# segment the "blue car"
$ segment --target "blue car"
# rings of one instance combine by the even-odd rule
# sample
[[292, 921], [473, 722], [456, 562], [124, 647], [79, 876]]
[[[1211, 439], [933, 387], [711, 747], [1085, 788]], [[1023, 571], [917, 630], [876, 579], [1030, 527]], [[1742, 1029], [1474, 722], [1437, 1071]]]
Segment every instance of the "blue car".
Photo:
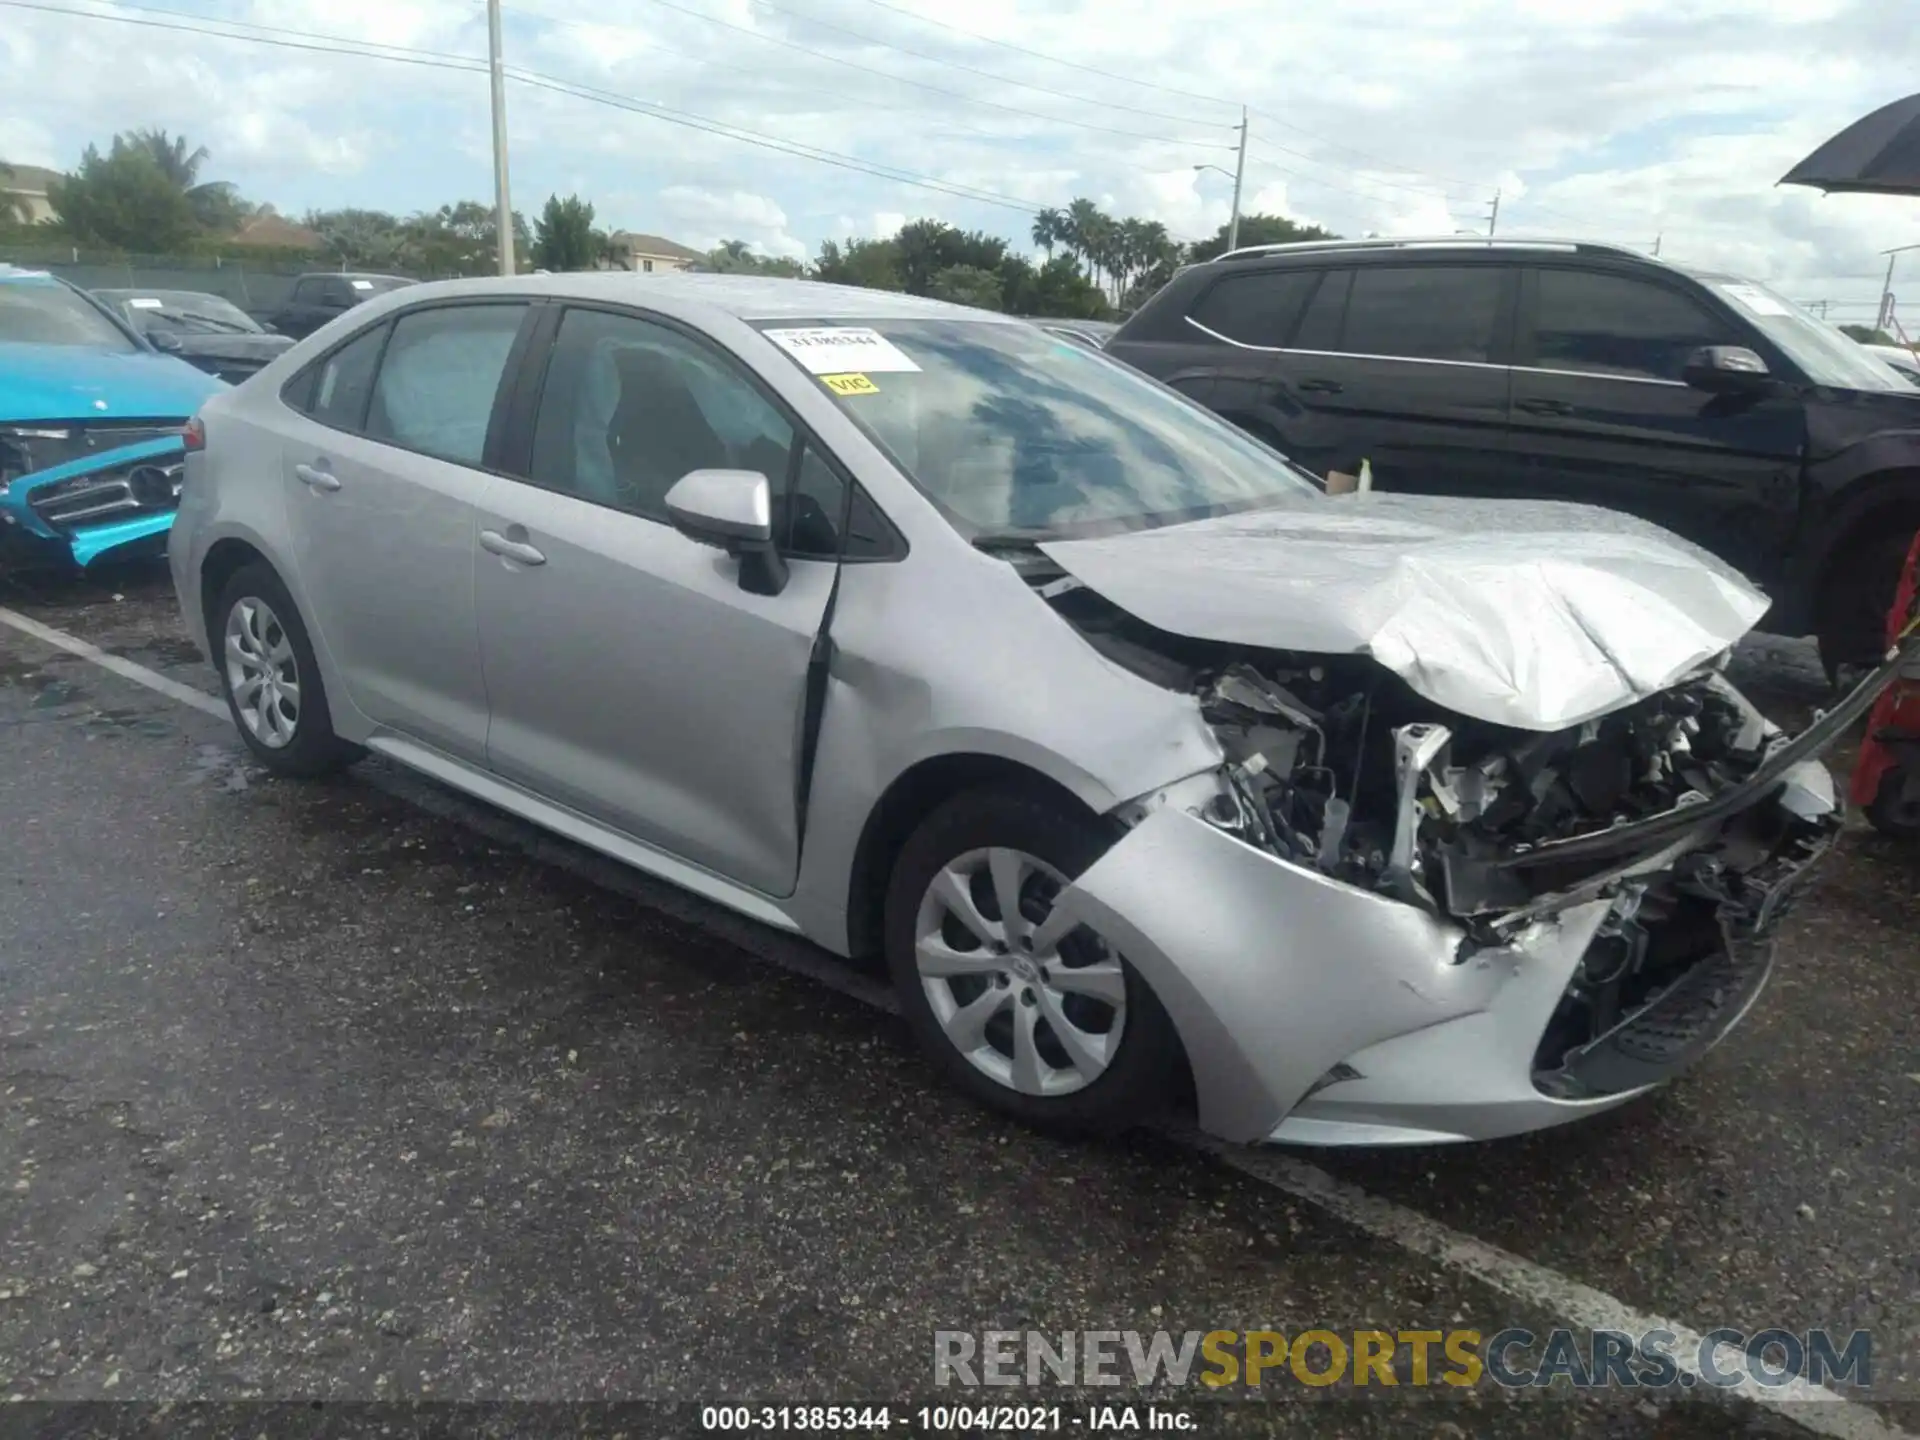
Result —
[[178, 501], [184, 454], [183, 428], [205, 398], [228, 387], [182, 360], [158, 352], [102, 304], [51, 274], [0, 265], [0, 562], [88, 566], [97, 560], [163, 553]]

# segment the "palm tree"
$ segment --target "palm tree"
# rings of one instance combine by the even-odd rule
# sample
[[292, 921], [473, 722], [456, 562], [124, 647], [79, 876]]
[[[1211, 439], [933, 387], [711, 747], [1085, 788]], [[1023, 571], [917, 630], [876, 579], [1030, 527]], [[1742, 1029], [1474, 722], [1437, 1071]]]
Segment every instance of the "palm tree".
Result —
[[1064, 240], [1067, 221], [1065, 216], [1057, 209], [1045, 208], [1035, 216], [1031, 233], [1033, 242], [1043, 248], [1048, 259], [1052, 259], [1054, 246]]
[[175, 187], [185, 194], [191, 194], [196, 188], [197, 177], [202, 164], [211, 157], [206, 146], [190, 147], [186, 136], [173, 137], [164, 129], [138, 129], [126, 137], [125, 148], [146, 153]]
[[1094, 249], [1108, 220], [1092, 200], [1081, 197], [1071, 201], [1065, 216], [1064, 232], [1059, 238], [1064, 247], [1080, 259], [1090, 278], [1095, 264]]

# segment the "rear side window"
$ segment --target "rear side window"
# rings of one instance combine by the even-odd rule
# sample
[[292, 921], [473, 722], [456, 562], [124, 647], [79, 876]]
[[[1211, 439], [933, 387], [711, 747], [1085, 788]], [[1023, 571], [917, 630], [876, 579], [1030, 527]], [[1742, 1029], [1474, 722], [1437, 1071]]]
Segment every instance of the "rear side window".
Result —
[[368, 436], [456, 463], [474, 466], [481, 464], [488, 429], [506, 362], [527, 307], [518, 303], [437, 307], [405, 314], [397, 320], [375, 384], [366, 429]]
[[1746, 343], [1725, 322], [1715, 319], [1704, 308], [1666, 287], [1615, 275], [1548, 268], [1539, 272], [1534, 337], [1535, 363], [1542, 367], [1641, 378], [1680, 380], [1688, 355], [1703, 345]]
[[304, 379], [288, 391], [288, 401], [305, 410], [315, 421], [338, 429], [358, 431], [364, 423], [375, 371], [388, 328], [379, 324], [338, 349], [310, 372], [311, 380]]
[[1305, 350], [1334, 351], [1339, 349], [1352, 277], [1351, 270], [1335, 270], [1324, 273], [1306, 308], [1294, 340], [1294, 347]]
[[1277, 348], [1288, 345], [1318, 273], [1310, 271], [1291, 270], [1232, 274], [1218, 281], [1201, 296], [1193, 311], [1193, 320], [1216, 333], [1243, 344]]
[[1488, 362], [1493, 352], [1506, 271], [1490, 266], [1421, 266], [1401, 268], [1369, 267], [1356, 270], [1340, 350], [1350, 353], [1419, 359]]
[[324, 282], [315, 278], [310, 277], [297, 280], [290, 300], [299, 303], [313, 303], [320, 298]]

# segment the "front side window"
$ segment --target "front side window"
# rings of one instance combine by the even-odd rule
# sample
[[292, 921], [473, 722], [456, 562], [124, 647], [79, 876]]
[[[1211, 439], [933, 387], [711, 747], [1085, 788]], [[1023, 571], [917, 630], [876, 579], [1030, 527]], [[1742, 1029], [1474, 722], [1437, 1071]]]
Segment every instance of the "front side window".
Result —
[[1346, 353], [1415, 359], [1487, 362], [1493, 353], [1506, 271], [1490, 266], [1411, 266], [1402, 268], [1366, 267], [1355, 270], [1340, 349]]
[[1201, 296], [1193, 312], [1194, 320], [1211, 331], [1247, 345], [1275, 348], [1288, 346], [1316, 276], [1315, 272], [1294, 270], [1230, 275], [1220, 280]]
[[506, 361], [527, 307], [518, 303], [435, 307], [402, 315], [396, 322], [379, 371], [367, 417], [367, 435], [462, 465], [478, 466], [482, 460], [488, 428]]
[[1318, 491], [1314, 484], [1274, 452], [1125, 365], [1030, 326], [995, 321], [882, 319], [869, 322], [841, 320], [800, 327], [790, 320], [756, 322], [763, 333], [886, 451], [904, 474], [968, 534], [1037, 540], [1141, 529], [1256, 508]]
[[138, 351], [141, 347], [125, 332], [83, 296], [47, 275], [32, 275], [22, 278], [0, 278], [0, 342], [87, 348], [125, 352]]
[[632, 316], [591, 310], [571, 310], [562, 318], [535, 424], [530, 478], [543, 486], [655, 520], [666, 522], [665, 494], [687, 473], [701, 469], [751, 470], [766, 475], [776, 495], [785, 493], [795, 436], [793, 428], [769, 400], [719, 354], [674, 329]]
[[1701, 346], [1744, 343], [1727, 325], [1690, 300], [1665, 287], [1622, 276], [1573, 270], [1549, 269], [1539, 271], [1534, 328], [1535, 364], [1541, 367], [1631, 377], [1680, 381], [1688, 357]]

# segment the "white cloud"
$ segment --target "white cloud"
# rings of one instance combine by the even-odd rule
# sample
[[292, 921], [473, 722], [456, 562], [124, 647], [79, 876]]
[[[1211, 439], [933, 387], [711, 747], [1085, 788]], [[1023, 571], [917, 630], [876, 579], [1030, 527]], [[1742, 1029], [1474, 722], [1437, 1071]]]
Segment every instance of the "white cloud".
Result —
[[[1912, 8], [1889, 0], [1451, 0], [1344, 0], [1339, 6], [1276, 6], [1246, 0], [980, 0], [897, 0], [943, 26], [854, 0], [784, 0], [778, 12], [745, 0], [607, 1], [576, 22], [557, 0], [523, 0], [506, 11], [509, 62], [790, 146], [820, 148], [1010, 201], [1009, 207], [830, 166], [639, 113], [515, 83], [508, 94], [516, 204], [531, 214], [553, 190], [593, 200], [604, 222], [705, 244], [736, 237], [769, 254], [801, 255], [829, 236], [890, 233], [916, 215], [1000, 232], [1027, 249], [1028, 208], [1090, 195], [1188, 236], [1211, 235], [1226, 219], [1232, 181], [1193, 165], [1231, 166], [1240, 103], [1253, 106], [1245, 203], [1350, 233], [1481, 229], [1498, 186], [1501, 229], [1661, 245], [1664, 254], [1815, 287], [1807, 296], [1870, 306], [1886, 246], [1915, 238], [1917, 205], [1777, 190], [1772, 183], [1804, 152], [1874, 104], [1914, 88]], [[213, 149], [207, 172], [295, 215], [311, 205], [367, 204], [406, 212], [491, 193], [486, 77], [19, 10], [0, 29], [0, 158], [66, 165], [116, 130], [159, 124]], [[173, 0], [207, 14], [474, 57], [485, 55], [484, 12], [468, 0]], [[1103, 76], [992, 45], [994, 38], [1111, 73]]]

